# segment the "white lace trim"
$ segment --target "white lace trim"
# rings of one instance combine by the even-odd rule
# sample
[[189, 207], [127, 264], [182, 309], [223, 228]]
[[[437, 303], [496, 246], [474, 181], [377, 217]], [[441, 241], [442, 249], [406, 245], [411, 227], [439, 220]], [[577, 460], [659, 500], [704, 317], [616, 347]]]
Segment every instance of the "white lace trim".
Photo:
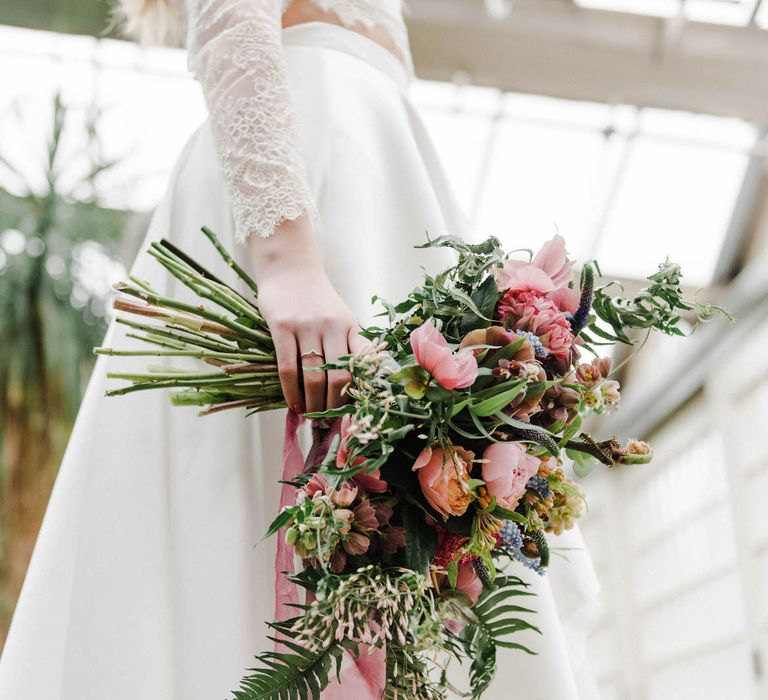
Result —
[[[282, 222], [295, 219], [305, 213], [315, 222], [317, 214], [299, 145], [299, 138], [281, 39], [281, 18], [287, 2], [283, 0], [186, 0], [187, 45], [190, 68], [200, 82], [207, 102], [214, 139], [235, 220], [237, 241], [243, 242], [251, 235], [266, 237], [272, 234]], [[390, 32], [406, 61], [410, 61], [406, 29], [402, 18], [400, 0], [311, 0], [322, 9], [336, 13], [343, 24], [349, 26], [359, 22], [368, 27], [378, 25]]]

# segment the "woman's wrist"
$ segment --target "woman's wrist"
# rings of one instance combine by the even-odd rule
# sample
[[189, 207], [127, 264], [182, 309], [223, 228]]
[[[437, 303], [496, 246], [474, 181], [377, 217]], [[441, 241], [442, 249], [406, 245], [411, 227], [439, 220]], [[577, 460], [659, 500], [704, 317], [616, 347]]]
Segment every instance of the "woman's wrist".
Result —
[[277, 229], [273, 235], [267, 238], [249, 238], [248, 244], [253, 270], [257, 283], [262, 283], [276, 276], [290, 275], [293, 271], [301, 271], [306, 274], [323, 273], [322, 259], [314, 237], [314, 232], [307, 216], [303, 215], [297, 219], [283, 222]]

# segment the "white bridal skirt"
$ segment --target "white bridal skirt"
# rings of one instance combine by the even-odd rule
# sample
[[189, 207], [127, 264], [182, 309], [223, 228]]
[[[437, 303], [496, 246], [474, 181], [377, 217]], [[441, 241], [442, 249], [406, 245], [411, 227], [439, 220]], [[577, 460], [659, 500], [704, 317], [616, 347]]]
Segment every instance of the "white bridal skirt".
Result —
[[[106, 371], [142, 371], [152, 358], [98, 358], [46, 514], [0, 664], [0, 700], [224, 700], [258, 652], [269, 648], [265, 623], [273, 618], [274, 539], [253, 547], [277, 511], [284, 412], [245, 417], [244, 413], [226, 412], [199, 419], [194, 408], [171, 408], [167, 393], [153, 391], [105, 399]], [[319, 236], [328, 272], [342, 296], [364, 321], [370, 320], [373, 293], [396, 301], [419, 282], [422, 264], [433, 271], [447, 262], [439, 253], [412, 250], [426, 234], [468, 233], [426, 133], [406, 95], [406, 78], [402, 67], [386, 50], [358, 34], [331, 24], [311, 23], [286, 29], [283, 36], [309, 176], [320, 212]], [[584, 662], [584, 639], [592, 624], [597, 585], [577, 533], [569, 533], [568, 560], [555, 556], [551, 574], [543, 579], [522, 568], [518, 573], [533, 584], [536, 621], [544, 634], [521, 638], [539, 653], [534, 658], [518, 652], [502, 652], [497, 680], [487, 699], [566, 700], [595, 697]], [[237, 245], [208, 125], [204, 124], [186, 145], [148, 233], [148, 241], [166, 237], [226, 279], [231, 277], [198, 229], [205, 224], [217, 232], [225, 246], [245, 259], [244, 249]], [[183, 293], [148, 255], [140, 255], [131, 272], [169, 294]], [[136, 342], [125, 338], [125, 327], [111, 324], [104, 345], [136, 348]]]

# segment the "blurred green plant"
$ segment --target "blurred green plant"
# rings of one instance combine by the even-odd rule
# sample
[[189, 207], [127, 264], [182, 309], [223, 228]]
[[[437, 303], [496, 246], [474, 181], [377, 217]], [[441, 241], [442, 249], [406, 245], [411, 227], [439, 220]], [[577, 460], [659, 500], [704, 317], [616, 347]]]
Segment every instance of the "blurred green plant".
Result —
[[[106, 329], [109, 288], [108, 279], [116, 274], [116, 252], [128, 214], [100, 207], [95, 183], [116, 164], [103, 156], [97, 129], [98, 112], [91, 110], [78, 124], [57, 94], [52, 104], [50, 125], [37, 154], [26, 153], [22, 164], [0, 153], [0, 255], [0, 465], [3, 598], [0, 602], [0, 618], [7, 617], [22, 579], [41, 517], [92, 362], [91, 346], [99, 343]], [[7, 138], [11, 131], [5, 123], [2, 134]]]

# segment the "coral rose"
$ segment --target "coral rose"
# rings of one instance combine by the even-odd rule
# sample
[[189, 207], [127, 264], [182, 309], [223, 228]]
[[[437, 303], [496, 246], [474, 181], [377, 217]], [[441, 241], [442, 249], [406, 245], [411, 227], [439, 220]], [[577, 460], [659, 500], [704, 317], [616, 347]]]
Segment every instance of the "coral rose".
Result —
[[447, 449], [437, 446], [424, 448], [414, 463], [413, 470], [418, 472], [418, 478], [422, 492], [428, 503], [446, 519], [450, 516], [463, 516], [473, 496], [466, 483], [469, 479], [469, 473], [474, 454], [457, 446], [451, 445]]
[[411, 346], [417, 363], [431, 374], [441, 387], [449, 390], [470, 387], [474, 382], [478, 373], [478, 366], [474, 354], [469, 351], [463, 350], [457, 353], [452, 352], [447, 342], [431, 321], [427, 321], [410, 334]]
[[496, 497], [497, 504], [512, 511], [516, 507], [520, 498], [524, 495], [528, 480], [537, 473], [540, 463], [539, 459], [528, 454], [519, 443], [494, 443], [483, 452], [482, 478], [485, 482], [489, 495]]

